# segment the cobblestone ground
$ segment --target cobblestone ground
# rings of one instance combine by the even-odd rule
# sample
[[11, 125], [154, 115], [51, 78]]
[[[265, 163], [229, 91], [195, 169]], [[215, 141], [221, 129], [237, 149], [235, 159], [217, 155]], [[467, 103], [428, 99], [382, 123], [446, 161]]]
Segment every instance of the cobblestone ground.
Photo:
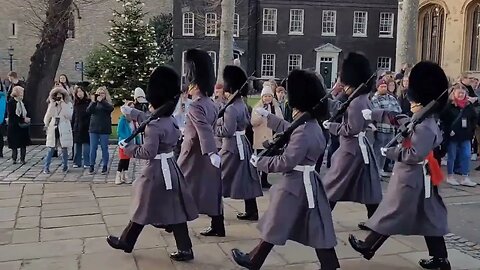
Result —
[[[106, 175], [89, 175], [82, 169], [72, 169], [66, 174], [57, 169], [60, 163], [59, 159], [54, 159], [51, 175], [42, 175], [42, 158], [46, 152], [39, 146], [31, 146], [27, 155], [27, 165], [13, 165], [8, 158], [1, 159], [0, 168], [0, 200], [0, 270], [7, 270], [141, 270], [176, 269], [210, 270], [239, 269], [230, 258], [230, 248], [237, 247], [248, 250], [254, 247], [259, 237], [255, 223], [238, 221], [235, 217], [236, 213], [244, 209], [241, 201], [225, 200], [227, 238], [204, 238], [198, 233], [209, 224], [209, 219], [202, 217], [189, 224], [192, 240], [194, 244], [195, 260], [189, 263], [172, 262], [167, 254], [175, 249], [173, 235], [149, 226], [143, 231], [132, 255], [110, 249], [104, 238], [109, 234], [120, 234], [129, 219], [128, 215], [131, 190], [129, 185], [113, 186], [114, 169]], [[422, 237], [394, 237], [388, 240], [371, 261], [363, 260], [347, 243], [348, 234], [353, 233], [363, 238], [366, 234], [357, 230], [356, 224], [364, 219], [366, 214], [363, 206], [349, 203], [342, 203], [333, 211], [338, 241], [337, 252], [344, 270], [419, 269], [416, 264], [419, 258], [427, 257], [425, 244]], [[314, 250], [289, 241], [285, 247], [276, 247], [267, 260], [264, 269], [312, 270], [319, 268]], [[448, 236], [450, 258], [454, 269], [480, 270], [480, 245], [453, 234]], [[457, 188], [443, 187], [441, 191], [448, 205], [471, 201], [480, 198], [480, 188]], [[258, 200], [260, 212], [264, 212], [268, 206], [268, 191], [265, 196]], [[117, 161], [115, 157], [110, 165], [115, 168]], [[271, 175], [271, 179], [274, 183], [278, 175]], [[472, 225], [472, 229], [480, 227], [478, 223]], [[112, 146], [111, 153], [116, 151]]]

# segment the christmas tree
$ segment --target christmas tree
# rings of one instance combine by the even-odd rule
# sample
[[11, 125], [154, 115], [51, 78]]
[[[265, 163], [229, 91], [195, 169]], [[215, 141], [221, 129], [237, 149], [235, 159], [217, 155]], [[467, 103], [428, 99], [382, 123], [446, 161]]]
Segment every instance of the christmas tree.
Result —
[[108, 33], [109, 37], [108, 44], [104, 44], [106, 51], [96, 62], [91, 64], [96, 65], [96, 69], [102, 70], [98, 78], [92, 78], [93, 86], [106, 86], [109, 90], [115, 104], [121, 104], [124, 99], [131, 99], [133, 91], [137, 86], [146, 89], [148, 78], [154, 68], [158, 66], [161, 62], [155, 37], [155, 29], [144, 22], [143, 4], [141, 0], [116, 0], [121, 3], [123, 8], [122, 12], [114, 11], [113, 16], [111, 29]]

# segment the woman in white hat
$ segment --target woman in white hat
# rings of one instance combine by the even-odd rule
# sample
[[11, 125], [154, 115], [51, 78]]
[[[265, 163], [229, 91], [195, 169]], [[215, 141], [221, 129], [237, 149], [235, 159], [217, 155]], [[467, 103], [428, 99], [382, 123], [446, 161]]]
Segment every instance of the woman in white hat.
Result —
[[[251, 123], [253, 128], [254, 136], [253, 149], [255, 149], [257, 153], [264, 149], [263, 145], [262, 145], [264, 141], [271, 140], [273, 137], [274, 132], [267, 127], [267, 120], [256, 113], [252, 113], [251, 119]], [[254, 110], [257, 108], [263, 108], [275, 115], [283, 119], [283, 115], [281, 110], [278, 104], [274, 98], [274, 93], [270, 82], [266, 82], [263, 84], [263, 88], [261, 92], [261, 100], [255, 105]], [[262, 188], [268, 188], [271, 186], [267, 180], [267, 173], [262, 172], [261, 175]]]

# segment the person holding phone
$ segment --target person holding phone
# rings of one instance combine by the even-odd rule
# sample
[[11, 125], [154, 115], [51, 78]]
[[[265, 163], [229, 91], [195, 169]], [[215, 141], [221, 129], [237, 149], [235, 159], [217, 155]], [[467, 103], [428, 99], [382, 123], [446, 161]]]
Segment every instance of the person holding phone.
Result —
[[43, 172], [46, 174], [50, 174], [50, 166], [54, 150], [61, 147], [62, 155], [62, 170], [65, 174], [68, 170], [68, 148], [73, 147], [73, 138], [71, 122], [73, 112], [73, 108], [71, 104], [70, 95], [63, 87], [56, 87], [51, 90], [47, 101], [49, 104], [44, 119], [44, 124], [47, 129], [46, 146], [49, 148], [45, 159]]

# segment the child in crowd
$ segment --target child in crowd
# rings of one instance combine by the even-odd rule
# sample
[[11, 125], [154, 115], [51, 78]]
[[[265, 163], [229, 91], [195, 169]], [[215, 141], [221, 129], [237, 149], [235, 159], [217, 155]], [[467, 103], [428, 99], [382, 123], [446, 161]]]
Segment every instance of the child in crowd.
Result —
[[[115, 184], [130, 183], [128, 177], [128, 172], [130, 160], [129, 156], [125, 154], [124, 149], [119, 148], [119, 161], [115, 180]], [[121, 113], [123, 114], [119, 118], [117, 130], [118, 138], [119, 141], [124, 140], [130, 136], [134, 132], [135, 128], [134, 122], [129, 115]], [[126, 104], [129, 107], [134, 108], [134, 101], [127, 101]], [[138, 145], [137, 138], [136, 137], [135, 141]]]

